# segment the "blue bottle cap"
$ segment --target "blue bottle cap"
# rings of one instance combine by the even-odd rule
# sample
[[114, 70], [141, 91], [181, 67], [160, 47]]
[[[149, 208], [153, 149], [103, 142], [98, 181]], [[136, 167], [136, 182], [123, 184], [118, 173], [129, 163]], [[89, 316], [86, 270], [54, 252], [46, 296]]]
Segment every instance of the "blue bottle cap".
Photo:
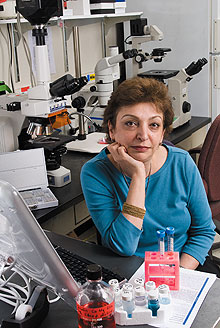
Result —
[[157, 230], [157, 237], [160, 238], [164, 238], [165, 236], [165, 230]]
[[167, 227], [166, 230], [166, 234], [171, 235], [172, 233], [173, 235], [175, 231], [174, 227]]

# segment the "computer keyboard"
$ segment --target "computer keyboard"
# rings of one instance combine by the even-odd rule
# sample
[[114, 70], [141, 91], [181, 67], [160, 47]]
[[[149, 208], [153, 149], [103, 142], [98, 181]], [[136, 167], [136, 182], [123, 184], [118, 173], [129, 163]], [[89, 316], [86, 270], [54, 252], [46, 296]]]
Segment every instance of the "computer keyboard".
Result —
[[[86, 269], [87, 265], [91, 264], [95, 264], [92, 262], [59, 246], [53, 244], [54, 247], [56, 251], [62, 260], [73, 277], [78, 283], [82, 284], [86, 282]], [[102, 277], [103, 281], [107, 282], [111, 279], [116, 279], [120, 282], [119, 283], [126, 280], [127, 279], [123, 277], [102, 266]]]

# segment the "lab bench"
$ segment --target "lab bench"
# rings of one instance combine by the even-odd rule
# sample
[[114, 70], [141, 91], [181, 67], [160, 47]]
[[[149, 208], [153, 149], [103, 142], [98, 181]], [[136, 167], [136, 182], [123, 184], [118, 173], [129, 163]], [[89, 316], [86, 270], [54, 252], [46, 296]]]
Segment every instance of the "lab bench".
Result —
[[[143, 259], [135, 256], [123, 257], [102, 246], [96, 245], [92, 243], [84, 242], [76, 239], [63, 236], [50, 232], [46, 232], [47, 236], [53, 243], [62, 247], [89, 260], [107, 268], [114, 272], [116, 272], [128, 279], [134, 274], [143, 261]], [[211, 328], [219, 316], [220, 296], [219, 289], [220, 291], [220, 279], [217, 278], [205, 298], [192, 324], [191, 328], [209, 327]], [[78, 328], [77, 317], [77, 313], [68, 305], [64, 301], [60, 300], [50, 305], [49, 313], [40, 326], [42, 328], [51, 328], [49, 327], [58, 328], [62, 327], [69, 328]], [[12, 308], [0, 301], [0, 323], [3, 318], [7, 318], [10, 314]], [[153, 326], [146, 325], [132, 326], [127, 326], [131, 328], [137, 328], [144, 327], [149, 328]], [[50, 298], [54, 298], [53, 294]], [[118, 328], [123, 326], [115, 326]]]
[[[135, 256], [127, 257], [122, 257], [113, 252], [105, 247], [86, 242], [49, 232], [46, 232], [50, 240], [54, 243], [93, 262], [98, 263], [114, 272], [117, 272], [128, 279], [131, 277], [142, 263], [143, 259]], [[219, 316], [220, 296], [219, 289], [220, 291], [220, 279], [217, 278], [205, 298], [192, 324], [191, 328], [209, 327], [211, 328]], [[62, 327], [69, 328], [78, 328], [77, 317], [77, 313], [69, 306], [61, 300], [50, 305], [49, 313], [40, 326], [42, 328], [51, 328], [49, 327], [58, 328]], [[2, 318], [6, 318], [12, 309], [4, 303], [0, 302], [0, 323]], [[149, 328], [154, 326], [145, 325], [133, 326], [127, 326], [133, 328], [144, 327]], [[123, 327], [118, 325], [117, 324], [116, 328]]]

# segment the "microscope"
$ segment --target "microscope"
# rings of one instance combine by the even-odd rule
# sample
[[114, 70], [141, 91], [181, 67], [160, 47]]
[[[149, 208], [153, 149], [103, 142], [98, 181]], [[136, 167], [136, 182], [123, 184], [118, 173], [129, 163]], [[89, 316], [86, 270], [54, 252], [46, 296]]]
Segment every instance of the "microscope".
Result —
[[170, 96], [171, 97], [174, 114], [173, 128], [176, 128], [188, 122], [191, 118], [191, 105], [188, 101], [188, 82], [192, 81], [193, 76], [197, 74], [202, 70], [203, 66], [207, 64], [208, 62], [206, 58], [202, 58], [197, 60], [197, 62], [194, 61], [185, 68], [182, 68], [180, 71], [176, 70], [151, 70], [138, 75], [142, 77], [154, 78], [164, 82], [165, 79], [168, 79], [167, 85]]
[[[67, 103], [65, 97], [79, 91], [82, 87], [86, 85], [87, 81], [87, 77], [74, 78], [69, 74], [62, 77], [51, 83], [50, 80], [50, 74], [48, 52], [47, 46], [45, 40], [47, 33], [46, 25], [50, 18], [54, 16], [62, 16], [62, 0], [50, 0], [49, 3], [45, 0], [16, 0], [17, 11], [26, 19], [30, 22], [33, 27], [32, 34], [36, 40], [35, 52], [36, 66], [36, 75], [37, 81], [36, 85], [28, 90], [27, 99], [20, 103], [21, 114], [27, 118], [29, 123], [27, 129], [23, 130], [19, 136], [19, 148], [24, 149], [44, 147], [49, 184], [56, 187], [56, 180], [62, 180], [63, 184], [58, 183], [61, 186], [70, 182], [70, 171], [61, 166], [61, 157], [66, 151], [65, 144], [76, 139], [72, 136], [61, 135], [58, 131], [54, 131], [54, 125], [60, 116], [67, 117], [68, 122]], [[9, 104], [7, 110], [14, 110], [13, 104]]]
[[197, 60], [197, 62], [193, 62], [187, 67], [180, 70], [177, 75], [168, 79], [168, 89], [171, 97], [174, 113], [174, 117], [173, 128], [180, 126], [188, 122], [191, 118], [191, 105], [188, 101], [188, 82], [192, 80], [192, 76], [199, 73], [202, 69], [208, 62], [206, 58], [202, 58]]
[[[119, 79], [120, 77], [119, 63], [134, 57], [137, 55], [137, 50], [133, 49], [125, 51], [119, 54], [117, 47], [110, 47], [110, 56], [100, 59], [97, 63], [95, 67], [95, 84], [91, 85], [89, 89], [83, 88], [72, 101], [72, 106], [77, 109], [77, 113], [78, 113], [81, 120], [79, 126], [80, 128], [79, 133], [79, 137], [81, 140], [86, 138], [85, 132], [86, 130], [84, 118], [88, 121], [92, 121], [92, 125], [94, 125], [97, 129], [101, 128], [103, 117], [104, 109], [107, 105], [109, 99], [113, 91], [113, 82]], [[71, 117], [76, 114], [74, 113], [70, 115], [70, 119]]]
[[163, 41], [163, 32], [155, 25], [148, 25], [147, 18], [139, 18], [141, 19], [130, 20], [130, 31], [131, 35], [126, 39], [131, 38], [131, 41], [125, 43], [132, 45], [132, 49], [133, 48], [137, 49], [137, 53], [132, 62], [133, 76], [137, 76], [141, 68], [143, 68], [143, 63], [149, 60], [153, 60], [156, 63], [161, 62], [168, 52], [172, 50], [169, 48], [154, 48], [150, 54], [142, 51], [142, 44], [151, 41]]
[[74, 78], [69, 74], [62, 77], [52, 83], [50, 81], [50, 74], [48, 52], [47, 46], [45, 42], [45, 37], [47, 34], [47, 29], [45, 25], [53, 15], [62, 15], [62, 2], [56, 0], [50, 1], [50, 5], [46, 4], [46, 1], [34, 0], [29, 1], [21, 0], [17, 0], [16, 3], [18, 11], [30, 22], [33, 27], [32, 34], [36, 40], [35, 52], [37, 85], [28, 90], [28, 100], [21, 102], [21, 114], [29, 118], [29, 126], [26, 132], [34, 138], [45, 133], [47, 135], [52, 133], [52, 126], [55, 121], [57, 115], [66, 111], [66, 101], [64, 97], [72, 94], [80, 90], [87, 82], [86, 77]]

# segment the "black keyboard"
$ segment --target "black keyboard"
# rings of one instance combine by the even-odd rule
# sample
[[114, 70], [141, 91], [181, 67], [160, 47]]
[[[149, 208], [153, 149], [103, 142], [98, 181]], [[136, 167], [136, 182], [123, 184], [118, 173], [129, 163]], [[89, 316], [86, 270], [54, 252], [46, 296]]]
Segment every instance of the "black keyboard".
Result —
[[[56, 251], [62, 260], [72, 276], [78, 283], [82, 284], [86, 282], [86, 271], [87, 265], [91, 264], [95, 264], [92, 262], [59, 246], [53, 244], [54, 247]], [[116, 279], [120, 282], [125, 280], [127, 279], [123, 277], [102, 266], [102, 280], [108, 283], [109, 279]]]

